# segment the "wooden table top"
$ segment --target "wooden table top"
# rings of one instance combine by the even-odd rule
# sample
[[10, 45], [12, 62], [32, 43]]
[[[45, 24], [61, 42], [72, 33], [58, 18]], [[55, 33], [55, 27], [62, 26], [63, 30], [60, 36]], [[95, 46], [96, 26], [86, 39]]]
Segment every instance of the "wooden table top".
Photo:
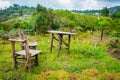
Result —
[[61, 31], [49, 30], [46, 32], [51, 33], [57, 34], [70, 35], [75, 35], [76, 33], [67, 32]]

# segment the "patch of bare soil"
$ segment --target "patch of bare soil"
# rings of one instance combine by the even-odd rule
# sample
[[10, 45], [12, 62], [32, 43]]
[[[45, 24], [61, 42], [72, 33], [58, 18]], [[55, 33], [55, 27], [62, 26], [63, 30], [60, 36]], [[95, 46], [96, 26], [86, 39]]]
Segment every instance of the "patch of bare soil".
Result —
[[110, 43], [110, 45], [107, 51], [111, 56], [118, 59], [120, 63], [120, 41], [118, 40], [111, 40]]
[[120, 50], [114, 49], [109, 48], [106, 52], [108, 53], [113, 57], [118, 59], [120, 63]]

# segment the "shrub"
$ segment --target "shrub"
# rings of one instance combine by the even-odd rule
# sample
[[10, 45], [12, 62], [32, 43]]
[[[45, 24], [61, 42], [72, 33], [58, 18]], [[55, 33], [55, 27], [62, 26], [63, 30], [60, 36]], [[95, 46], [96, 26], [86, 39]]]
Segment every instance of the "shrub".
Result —
[[0, 30], [0, 38], [4, 40], [7, 40], [8, 38], [8, 36], [4, 30]]
[[10, 30], [9, 34], [11, 34], [15, 36], [19, 35], [18, 34], [18, 31], [21, 29], [13, 29], [11, 30]]

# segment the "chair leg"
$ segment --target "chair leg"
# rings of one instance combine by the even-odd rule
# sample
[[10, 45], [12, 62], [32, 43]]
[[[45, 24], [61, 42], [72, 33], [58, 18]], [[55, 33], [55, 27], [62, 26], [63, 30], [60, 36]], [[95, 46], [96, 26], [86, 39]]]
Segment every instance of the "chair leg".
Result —
[[16, 57], [18, 56], [14, 56], [13, 60], [14, 64], [14, 69], [17, 69], [17, 62]]
[[28, 69], [29, 72], [31, 72], [31, 64]]
[[26, 59], [25, 68], [27, 68], [30, 73], [31, 71], [31, 61], [30, 57], [27, 57]]
[[28, 71], [31, 72], [31, 60], [29, 60], [28, 67]]
[[35, 58], [35, 63], [37, 67], [39, 65], [38, 60], [38, 55], [36, 55]]

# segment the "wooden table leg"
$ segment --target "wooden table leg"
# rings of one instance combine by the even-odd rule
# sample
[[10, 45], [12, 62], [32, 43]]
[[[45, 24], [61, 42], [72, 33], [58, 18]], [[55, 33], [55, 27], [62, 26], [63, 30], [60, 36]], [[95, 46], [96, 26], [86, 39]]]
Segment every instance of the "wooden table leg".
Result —
[[70, 47], [70, 41], [71, 35], [68, 35], [68, 44], [67, 48], [68, 46], [67, 50], [67, 54], [71, 52], [69, 51]]
[[62, 42], [63, 35], [59, 35], [58, 38], [59, 38], [58, 49], [58, 55], [57, 55], [59, 58], [60, 54], [60, 53]]
[[38, 55], [39, 54], [35, 55], [35, 63], [37, 67], [39, 65], [38, 60]]
[[52, 52], [53, 43], [54, 35], [55, 34], [52, 34], [50, 47], [50, 52]]
[[12, 46], [13, 59], [14, 69], [17, 69], [17, 59], [16, 61], [17, 56], [15, 54], [15, 42], [11, 42]]

